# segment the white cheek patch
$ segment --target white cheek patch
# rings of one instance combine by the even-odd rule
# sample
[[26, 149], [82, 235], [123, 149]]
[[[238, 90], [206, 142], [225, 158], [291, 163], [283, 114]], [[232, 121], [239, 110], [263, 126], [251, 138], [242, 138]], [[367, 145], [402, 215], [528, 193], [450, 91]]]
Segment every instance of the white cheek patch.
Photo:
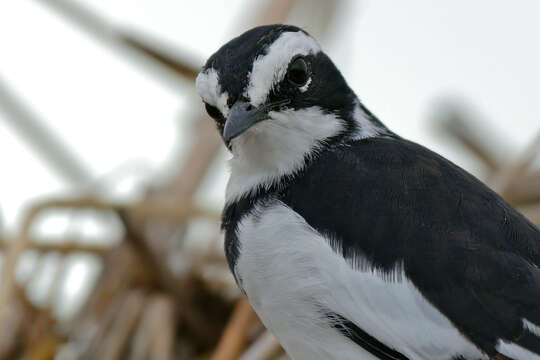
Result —
[[203, 100], [205, 102], [212, 106], [217, 107], [226, 118], [229, 112], [229, 108], [227, 104], [228, 96], [227, 92], [222, 92], [217, 72], [212, 67], [199, 73], [196, 79], [196, 89], [199, 95]]
[[315, 153], [322, 142], [344, 131], [345, 123], [334, 114], [326, 113], [317, 106], [304, 109], [296, 110], [273, 111], [269, 113], [270, 119], [256, 124], [231, 142], [234, 157], [230, 161], [231, 175], [227, 189], [226, 198], [228, 204], [256, 190], [259, 185], [266, 188], [279, 181], [282, 176], [292, 174], [302, 169], [305, 164], [305, 157]]
[[[254, 61], [252, 71], [249, 76], [249, 83], [245, 95], [250, 99], [253, 106], [258, 106], [264, 103], [271, 89], [284, 78], [290, 61], [295, 56], [300, 55], [317, 54], [321, 50], [319, 44], [310, 36], [300, 31], [296, 32], [285, 32], [277, 39], [269, 47], [266, 55], [261, 55]], [[304, 86], [310, 86], [309, 83]]]

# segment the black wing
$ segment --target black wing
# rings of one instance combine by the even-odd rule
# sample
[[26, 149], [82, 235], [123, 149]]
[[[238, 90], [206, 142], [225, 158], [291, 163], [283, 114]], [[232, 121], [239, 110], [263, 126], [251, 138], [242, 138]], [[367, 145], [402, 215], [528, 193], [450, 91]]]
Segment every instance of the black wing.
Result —
[[357, 253], [368, 258], [380, 270], [391, 271], [398, 262], [402, 261], [407, 276], [432, 303], [453, 322], [462, 333], [489, 355], [496, 355], [495, 346], [499, 339], [513, 342], [540, 355], [540, 338], [524, 328], [523, 319], [540, 326], [540, 231], [496, 194], [467, 172], [440, 156], [417, 144], [398, 138], [380, 138], [364, 140], [323, 153], [282, 195], [282, 200], [302, 216], [319, 231], [336, 239], [335, 249], [350, 259]]

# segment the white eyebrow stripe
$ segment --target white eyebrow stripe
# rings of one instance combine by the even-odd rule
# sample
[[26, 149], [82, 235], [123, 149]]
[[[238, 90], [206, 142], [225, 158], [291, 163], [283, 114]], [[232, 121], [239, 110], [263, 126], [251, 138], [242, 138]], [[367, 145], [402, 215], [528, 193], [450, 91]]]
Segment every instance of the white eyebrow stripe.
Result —
[[217, 70], [210, 68], [199, 73], [196, 79], [196, 89], [200, 97], [207, 103], [218, 108], [226, 118], [228, 116], [229, 108], [227, 104], [228, 96], [227, 91], [223, 92], [220, 85]]
[[253, 106], [257, 106], [265, 102], [268, 95], [273, 86], [283, 80], [289, 63], [294, 56], [301, 55], [316, 54], [321, 51], [319, 44], [311, 37], [303, 32], [300, 31], [296, 32], [285, 32], [269, 46], [267, 53], [256, 58], [253, 64], [253, 68], [249, 76], [249, 82], [246, 91], [246, 96], [250, 99]]

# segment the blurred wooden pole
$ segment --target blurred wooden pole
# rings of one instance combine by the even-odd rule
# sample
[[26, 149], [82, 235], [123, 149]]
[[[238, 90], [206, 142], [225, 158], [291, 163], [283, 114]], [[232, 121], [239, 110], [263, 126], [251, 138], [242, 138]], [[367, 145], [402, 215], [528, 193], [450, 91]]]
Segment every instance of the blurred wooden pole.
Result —
[[20, 137], [20, 139], [29, 145], [39, 157], [62, 178], [70, 184], [79, 186], [88, 182], [94, 177], [89, 169], [83, 165], [82, 160], [76, 157], [73, 152], [54, 132], [49, 129], [39, 117], [28, 109], [24, 102], [19, 99], [14, 92], [10, 90], [5, 82], [0, 77], [0, 107], [8, 115], [4, 118]]
[[97, 38], [104, 44], [126, 56], [129, 60], [133, 61], [144, 71], [158, 77], [161, 81], [179, 89], [179, 80], [187, 79], [191, 82], [198, 72], [200, 64], [184, 53], [179, 53], [177, 49], [166, 51], [169, 46], [146, 35], [136, 34], [134, 31], [117, 26], [87, 7], [78, 2], [66, 0], [36, 0], [50, 8], [57, 13], [73, 23], [88, 34]]
[[275, 337], [267, 330], [252, 344], [249, 348], [238, 360], [267, 360], [274, 359], [285, 351], [283, 349]]
[[132, 341], [133, 345], [130, 352], [129, 360], [144, 360], [148, 359], [163, 360], [173, 360], [173, 356], [175, 336], [175, 330], [174, 302], [171, 297], [163, 293], [151, 296], [143, 313], [138, 327]]
[[518, 158], [516, 162], [502, 167], [494, 176], [494, 180], [492, 182], [494, 189], [503, 195], [503, 197], [511, 197], [511, 193], [518, 179], [522, 177], [526, 173], [530, 166], [539, 155], [540, 153], [540, 133], [538, 133], [536, 137], [532, 140], [526, 148]]
[[449, 102], [438, 106], [443, 109], [437, 112], [435, 122], [437, 127], [443, 132], [450, 135], [462, 146], [485, 165], [492, 174], [501, 168], [502, 163], [498, 158], [494, 151], [492, 144], [488, 144], [484, 141], [485, 137], [483, 134], [479, 134], [475, 126], [475, 118], [470, 115], [462, 105]]
[[496, 155], [497, 144], [487, 144], [482, 140], [487, 136], [480, 132], [481, 127], [475, 123], [475, 118], [467, 115], [460, 104], [445, 104], [435, 120], [440, 128], [455, 139], [467, 150], [474, 155], [488, 168], [489, 172], [485, 182], [533, 222], [540, 226], [540, 171], [532, 169], [532, 164], [540, 158], [540, 131], [522, 152], [514, 162], [506, 163], [498, 159]]
[[127, 295], [117, 315], [108, 332], [104, 342], [100, 348], [96, 358], [104, 360], [121, 360], [125, 351], [125, 348], [131, 335], [134, 330], [145, 305], [146, 295], [140, 291], [135, 290], [131, 290]]
[[241, 298], [237, 304], [235, 309], [232, 314], [229, 322], [223, 333], [220, 341], [210, 360], [234, 360], [238, 359], [248, 345], [249, 341], [248, 333], [252, 323], [258, 319], [255, 313], [246, 298]]

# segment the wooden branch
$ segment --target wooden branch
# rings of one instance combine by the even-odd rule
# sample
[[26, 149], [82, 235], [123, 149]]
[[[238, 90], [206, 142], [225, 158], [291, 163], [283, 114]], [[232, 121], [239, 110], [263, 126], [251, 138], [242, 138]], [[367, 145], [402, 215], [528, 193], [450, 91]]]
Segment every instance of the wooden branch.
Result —
[[486, 144], [484, 140], [484, 134], [479, 134], [477, 129], [471, 125], [475, 122], [463, 111], [459, 105], [454, 105], [450, 104], [445, 106], [445, 110], [440, 112], [436, 124], [444, 133], [451, 136], [473, 155], [480, 160], [486, 165], [490, 172], [495, 172], [501, 168], [502, 164], [496, 155], [492, 147]]
[[34, 221], [41, 212], [47, 209], [58, 207], [63, 208], [91, 208], [103, 210], [109, 210], [117, 212], [125, 206], [118, 204], [106, 203], [92, 197], [87, 197], [76, 199], [62, 199], [45, 201], [34, 205], [27, 213], [24, 219], [20, 234], [15, 240], [11, 242], [6, 252], [6, 257], [2, 269], [2, 286], [0, 289], [0, 312], [4, 310], [7, 303], [17, 287], [15, 280], [15, 271], [18, 260], [20, 256], [28, 247], [31, 241], [30, 232]]
[[89, 348], [83, 351], [89, 354], [83, 359], [93, 359], [92, 355], [101, 347], [102, 340], [106, 335], [106, 331], [111, 325], [115, 315], [122, 306], [126, 294], [133, 288], [150, 288], [154, 286], [153, 272], [144, 265], [131, 245], [123, 241], [119, 246], [113, 248], [103, 257], [101, 274], [95, 283], [95, 287], [77, 315], [61, 327], [63, 332], [69, 335], [71, 341], [78, 341], [81, 336], [85, 344], [90, 340]]
[[197, 339], [206, 340], [206, 346], [212, 345], [217, 337], [216, 331], [220, 331], [220, 319], [216, 318], [216, 314], [215, 310], [224, 308], [223, 300], [218, 304], [219, 296], [213, 296], [212, 298], [215, 302], [213, 312], [201, 311], [197, 299], [210, 295], [202, 282], [198, 287], [194, 286], [193, 278], [185, 277], [177, 277], [173, 275], [170, 269], [167, 265], [149, 246], [149, 241], [144, 238], [144, 232], [140, 228], [140, 224], [136, 224], [126, 213], [122, 212], [120, 214], [126, 228], [127, 238], [141, 256], [142, 261], [151, 269], [155, 272], [157, 281], [160, 288], [169, 293], [175, 300], [177, 314]]
[[67, 254], [75, 252], [80, 252], [89, 253], [100, 256], [103, 256], [106, 252], [111, 250], [110, 246], [95, 245], [87, 244], [80, 244], [75, 241], [71, 240], [67, 240], [66, 243], [57, 244], [45, 243], [42, 242], [38, 243], [33, 242], [28, 245], [28, 250], [34, 250], [40, 252], [57, 252], [61, 254]]
[[35, 360], [50, 359], [54, 359], [58, 349], [61, 345], [63, 339], [59, 337], [52, 333], [45, 333], [47, 334], [42, 334], [42, 336], [34, 342], [30, 344], [26, 347], [23, 355], [17, 359], [22, 360]]
[[284, 354], [280, 356], [276, 359], [279, 360], [291, 360], [291, 358], [286, 354]]
[[137, 203], [130, 207], [131, 213], [139, 219], [151, 220], [156, 219], [169, 221], [173, 221], [178, 224], [185, 224], [189, 219], [196, 218], [204, 218], [215, 221], [219, 221], [221, 216], [219, 212], [209, 209], [205, 209], [194, 204], [190, 203], [186, 204], [183, 200], [182, 202], [184, 206], [172, 205], [168, 200], [167, 202], [152, 200], [148, 200]]
[[156, 297], [153, 304], [153, 317], [156, 323], [156, 331], [153, 332], [151, 339], [149, 358], [159, 360], [171, 360], [175, 357], [173, 353], [175, 338], [175, 331], [176, 327], [175, 320], [175, 314], [174, 303], [170, 297], [166, 296], [162, 296], [160, 297]]
[[265, 331], [248, 349], [238, 360], [268, 360], [273, 359], [280, 355], [284, 353], [283, 349], [277, 340], [269, 331]]
[[122, 359], [125, 347], [139, 319], [145, 304], [146, 297], [141, 291], [133, 290], [128, 293], [128, 294], [120, 309], [115, 320], [106, 335], [105, 340], [96, 357], [97, 359], [112, 360]]
[[15, 298], [17, 297], [10, 297], [9, 300], [4, 306], [5, 311], [0, 312], [0, 359], [4, 360], [11, 359], [13, 351], [20, 345], [21, 337], [23, 336], [24, 324], [26, 314], [24, 305]]
[[524, 215], [532, 222], [539, 226], [540, 226], [540, 203], [535, 203], [537, 204], [525, 205], [516, 208]]
[[530, 205], [540, 202], [540, 171], [529, 174], [524, 174], [516, 178], [512, 179], [510, 187], [504, 192], [505, 199], [514, 205]]
[[515, 185], [514, 182], [522, 176], [523, 176], [529, 167], [537, 157], [540, 152], [540, 132], [525, 149], [515, 164], [511, 164], [501, 168], [498, 173], [494, 177], [494, 189], [503, 195], [503, 197], [511, 196], [509, 193]]
[[198, 65], [193, 65], [194, 61], [187, 61], [181, 56], [165, 51], [169, 46], [156, 47], [152, 40], [153, 46], [149, 45], [150, 41], [143, 39], [149, 36], [133, 35], [117, 26], [86, 6], [70, 0], [39, 0], [40, 3], [47, 6], [57, 14], [72, 22], [87, 34], [101, 40], [102, 44], [107, 45], [138, 65], [140, 69], [148, 73], [159, 76], [159, 80], [166, 82], [174, 81], [175, 89], [179, 84], [178, 80], [192, 80], [198, 71]]
[[214, 353], [211, 358], [211, 360], [236, 360], [242, 353], [248, 344], [249, 338], [247, 332], [253, 322], [257, 321], [258, 318], [246, 298], [241, 298], [237, 304], [235, 309], [232, 314], [228, 324], [225, 329], [220, 341]]
[[150, 297], [142, 315], [137, 329], [132, 340], [132, 346], [129, 356], [129, 360], [143, 360], [147, 359], [168, 360], [173, 360], [172, 354], [174, 346], [174, 338], [176, 325], [174, 311], [174, 301], [170, 296], [163, 294], [158, 294]]
[[202, 115], [198, 121], [199, 128], [196, 139], [186, 159], [174, 178], [167, 184], [151, 194], [150, 202], [157, 201], [161, 204], [169, 205], [178, 208], [189, 207], [195, 194], [221, 146], [222, 142], [217, 133], [214, 122], [206, 115]]
[[159, 41], [156, 39], [151, 39], [146, 35], [136, 35], [135, 31], [127, 29], [119, 30], [117, 32], [118, 39], [127, 46], [132, 48], [146, 55], [155, 61], [175, 72], [179, 75], [184, 77], [190, 81], [194, 81], [197, 75], [200, 70], [200, 66], [195, 65], [194, 61], [190, 62], [185, 60], [183, 56], [173, 54], [173, 47], [169, 44], [164, 44], [163, 41]]
[[43, 161], [58, 175], [71, 184], [84, 184], [91, 180], [93, 176], [92, 172], [84, 166], [82, 162], [64, 141], [53, 131], [49, 127], [43, 119], [31, 110], [23, 100], [11, 90], [9, 86], [0, 78], [0, 107], [6, 115], [3, 120], [8, 122], [18, 135], [20, 135], [20, 139], [28, 143], [38, 157]]

